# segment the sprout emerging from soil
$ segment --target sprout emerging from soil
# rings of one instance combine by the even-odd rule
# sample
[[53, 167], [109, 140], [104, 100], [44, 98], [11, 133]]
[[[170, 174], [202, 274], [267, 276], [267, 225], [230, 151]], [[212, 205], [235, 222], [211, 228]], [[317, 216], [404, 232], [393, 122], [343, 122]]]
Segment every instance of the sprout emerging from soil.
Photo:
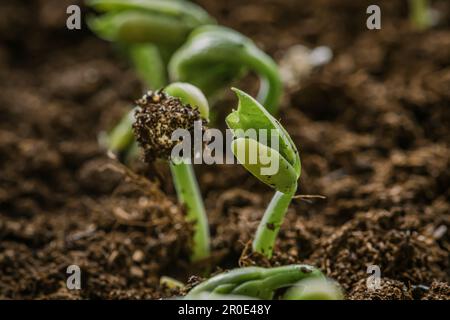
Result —
[[[133, 65], [138, 75], [144, 82], [146, 88], [155, 90], [168, 84], [167, 63], [174, 51], [185, 42], [190, 32], [199, 26], [206, 24], [215, 24], [214, 20], [204, 9], [193, 3], [186, 1], [177, 1], [155, 0], [146, 1], [136, 0], [87, 0], [86, 4], [95, 10], [99, 14], [88, 16], [87, 23], [91, 30], [101, 38], [115, 43], [128, 58]], [[136, 144], [133, 138], [131, 126], [134, 120], [134, 109], [122, 117], [121, 122], [108, 133], [101, 136], [101, 144], [110, 151], [116, 154], [124, 155], [128, 158], [133, 158]]]
[[[98, 15], [91, 15], [87, 21], [91, 30], [101, 38], [116, 43], [122, 52], [126, 54], [148, 89], [155, 90], [168, 84], [170, 75], [170, 81], [182, 81], [196, 85], [211, 99], [216, 97], [218, 93], [250, 70], [255, 71], [261, 78], [260, 90], [258, 98], [271, 112], [276, 113], [281, 94], [282, 86], [276, 63], [249, 39], [236, 31], [215, 25], [215, 21], [204, 9], [188, 1], [143, 0], [86, 0], [87, 5], [97, 11]], [[135, 155], [136, 146], [130, 126], [134, 120], [134, 111], [131, 111], [121, 119], [120, 123], [107, 134], [102, 134], [100, 143], [114, 154], [125, 155], [125, 159], [132, 159]]]
[[186, 298], [194, 298], [205, 293], [225, 295], [242, 296], [261, 299], [273, 299], [278, 289], [289, 287], [294, 285], [301, 280], [308, 279], [325, 279], [320, 270], [308, 265], [289, 265], [285, 266], [271, 268], [253, 267], [240, 268], [219, 274], [195, 286], [188, 294]]
[[[172, 132], [178, 129], [185, 129], [190, 130], [194, 125], [194, 121], [207, 120], [209, 109], [208, 102], [200, 90], [194, 86], [186, 83], [173, 83], [164, 89], [164, 91], [150, 92], [137, 101], [138, 107], [136, 114], [136, 120], [133, 126], [137, 141], [144, 150], [146, 160], [151, 161], [157, 158], [169, 159], [172, 148], [177, 142], [171, 141]], [[196, 261], [207, 258], [210, 254], [209, 239], [209, 228], [206, 213], [195, 176], [191, 164], [181, 161], [174, 162], [171, 158], [170, 165], [172, 174], [179, 201], [187, 207], [187, 220], [194, 224], [193, 246], [191, 260]]]
[[[264, 214], [263, 218], [258, 227], [252, 246], [254, 251], [262, 254], [268, 258], [271, 258], [275, 241], [289, 205], [297, 189], [297, 182], [301, 172], [301, 164], [298, 152], [290, 136], [274, 117], [269, 114], [265, 108], [249, 95], [237, 89], [234, 89], [239, 99], [238, 109], [227, 116], [226, 122], [236, 138], [232, 144], [232, 150], [239, 162], [251, 173], [261, 181], [276, 190], [276, 192]], [[239, 132], [251, 130], [249, 129], [270, 131], [277, 143], [277, 148], [265, 141], [251, 137], [243, 136]], [[267, 166], [267, 157], [271, 162], [276, 162], [278, 169], [274, 174], [263, 174], [262, 169]], [[256, 155], [257, 162], [251, 163], [251, 154]]]
[[169, 160], [171, 155], [172, 150], [178, 142], [171, 139], [173, 132], [178, 129], [185, 129], [192, 133], [195, 121], [202, 121], [199, 110], [190, 106], [189, 104], [183, 104], [179, 98], [173, 97], [162, 91], [158, 91], [154, 92], [150, 91], [140, 99], [136, 101], [138, 107], [135, 113], [135, 121], [133, 125], [134, 132], [139, 145], [143, 148], [146, 162], [151, 162], [158, 158]]

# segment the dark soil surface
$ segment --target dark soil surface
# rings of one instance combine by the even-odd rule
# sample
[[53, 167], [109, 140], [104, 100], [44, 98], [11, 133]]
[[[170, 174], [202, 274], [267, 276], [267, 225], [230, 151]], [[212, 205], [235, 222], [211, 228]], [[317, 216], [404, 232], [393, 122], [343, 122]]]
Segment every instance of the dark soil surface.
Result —
[[[287, 0], [211, 1], [201, 0], [201, 4], [224, 25], [233, 27], [251, 37], [278, 61], [290, 46], [300, 43], [312, 47], [327, 44], [334, 52], [333, 60], [300, 85], [286, 92], [280, 118], [300, 149], [303, 169], [299, 194], [323, 194], [327, 199], [297, 200], [291, 205], [272, 260], [266, 261], [250, 254], [246, 247], [273, 192], [237, 165], [196, 167], [211, 224], [213, 255], [210, 262], [213, 271], [250, 264], [273, 265], [311, 262], [339, 282], [350, 299], [449, 299], [450, 201], [450, 5], [446, 0], [432, 2], [442, 15], [441, 25], [421, 33], [408, 26], [406, 1], [376, 1], [382, 7], [382, 30], [370, 31], [365, 27], [366, 9], [374, 1], [309, 1]], [[91, 35], [85, 26], [82, 31], [68, 31], [65, 27], [66, 7], [75, 0], [18, 0], [0, 2], [0, 298], [76, 299], [81, 298], [159, 298], [174, 294], [159, 285], [160, 277], [166, 275], [182, 281], [202, 274], [202, 266], [189, 265], [191, 227], [184, 221], [184, 210], [177, 204], [167, 168], [159, 163], [149, 168], [140, 161], [128, 169], [106, 155], [97, 142], [98, 132], [111, 128], [143, 90], [132, 70], [110, 45]], [[82, 269], [83, 289], [73, 292], [66, 288], [66, 267], [73, 263]], [[367, 291], [368, 265], [379, 265], [382, 278], [380, 290]], [[229, 107], [236, 102], [231, 94], [218, 107]], [[239, 86], [253, 93], [257, 85], [247, 81]]]

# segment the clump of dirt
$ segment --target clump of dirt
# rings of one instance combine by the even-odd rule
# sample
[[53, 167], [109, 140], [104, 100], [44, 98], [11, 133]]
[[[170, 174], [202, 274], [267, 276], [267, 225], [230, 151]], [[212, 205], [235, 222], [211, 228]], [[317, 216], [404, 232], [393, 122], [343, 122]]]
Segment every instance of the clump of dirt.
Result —
[[349, 297], [350, 299], [357, 300], [412, 300], [413, 297], [410, 291], [407, 287], [403, 282], [394, 280], [387, 278], [381, 278], [380, 281], [379, 288], [370, 288], [369, 290], [366, 281], [364, 280], [359, 281], [354, 287]]
[[[115, 161], [104, 159], [95, 159], [85, 164], [80, 170], [80, 176], [90, 193], [101, 195], [95, 200], [88, 197], [82, 197], [65, 209], [75, 211], [73, 216], [51, 216], [39, 214], [32, 218], [31, 223], [25, 219], [16, 221], [8, 220], [0, 224], [0, 233], [4, 240], [1, 244], [0, 263], [2, 270], [2, 283], [0, 288], [5, 296], [16, 297], [55, 298], [151, 298], [160, 296], [157, 292], [160, 271], [172, 269], [175, 273], [185, 267], [182, 260], [189, 256], [192, 227], [184, 220], [184, 214], [180, 208], [159, 191], [156, 185], [137, 175]], [[67, 291], [65, 280], [66, 267], [73, 264], [78, 265], [83, 271], [83, 291]], [[77, 213], [80, 205], [85, 208], [83, 213]], [[38, 254], [33, 254], [33, 250], [38, 250]]]
[[449, 299], [450, 291], [450, 286], [446, 283], [440, 282], [436, 282], [436, 281], [432, 283], [432, 284], [428, 291], [423, 298], [425, 300], [447, 300]]
[[[432, 1], [442, 14], [440, 25], [420, 33], [409, 26], [405, 1], [379, 1], [383, 14], [382, 30], [368, 31], [365, 25], [367, 2], [321, 0], [301, 3], [295, 0], [199, 1], [222, 24], [232, 27], [254, 39], [259, 46], [279, 60], [288, 48], [296, 44], [314, 47], [327, 44], [333, 51], [332, 62], [311, 73], [310, 78], [286, 91], [279, 119], [299, 147], [303, 165], [298, 193], [324, 195], [326, 199], [297, 199], [290, 206], [271, 260], [253, 254], [248, 250], [253, 235], [273, 192], [238, 165], [195, 166], [210, 221], [213, 255], [208, 262], [214, 272], [243, 265], [280, 265], [292, 263], [311, 263], [342, 284], [349, 299], [449, 299], [450, 203], [450, 143], [449, 83], [450, 67], [450, 6], [446, 0]], [[98, 134], [113, 127], [144, 91], [139, 80], [127, 63], [110, 45], [91, 35], [85, 25], [80, 32], [65, 29], [66, 7], [83, 1], [53, 0], [18, 0], [0, 3], [0, 136], [0, 298], [78, 299], [83, 298], [133, 299], [167, 297], [183, 293], [159, 285], [160, 277], [166, 275], [193, 285], [204, 276], [202, 266], [193, 266], [189, 261], [192, 226], [184, 221], [185, 212], [177, 203], [167, 165], [158, 163], [146, 166], [141, 159], [135, 160], [130, 169], [109, 158], [97, 143]], [[82, 290], [67, 290], [67, 266], [77, 264], [82, 270]], [[381, 290], [367, 291], [367, 265], [379, 265], [381, 274]], [[236, 102], [230, 92], [214, 109], [218, 126], [223, 127], [223, 117]], [[257, 89], [257, 78], [251, 76], [236, 85], [253, 94]]]
[[135, 113], [136, 120], [133, 125], [133, 130], [137, 141], [144, 151], [146, 161], [151, 162], [156, 159], [169, 159], [173, 149], [178, 142], [172, 140], [172, 134], [178, 129], [183, 129], [193, 134], [194, 124], [197, 121], [203, 122], [200, 116], [199, 110], [188, 105], [183, 104], [179, 98], [175, 98], [168, 95], [162, 91], [156, 92], [148, 92], [143, 97], [136, 101], [138, 107]]
[[430, 284], [437, 277], [442, 279], [446, 277], [445, 271], [448, 267], [448, 254], [438, 246], [432, 237], [426, 237], [420, 229], [420, 218], [407, 215], [405, 211], [397, 210], [392, 212], [380, 211], [373, 211], [358, 215], [339, 229], [328, 239], [322, 243], [322, 248], [313, 254], [312, 259], [317, 259], [320, 263], [321, 268], [332, 278], [337, 280], [346, 290], [350, 290], [360, 279], [367, 277], [367, 267], [371, 265], [379, 266], [383, 277], [387, 277], [407, 283], [422, 284]]

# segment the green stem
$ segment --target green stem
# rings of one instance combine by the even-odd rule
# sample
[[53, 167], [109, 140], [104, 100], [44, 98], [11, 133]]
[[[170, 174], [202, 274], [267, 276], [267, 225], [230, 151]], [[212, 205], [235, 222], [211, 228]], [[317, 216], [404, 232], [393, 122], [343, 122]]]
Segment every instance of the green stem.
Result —
[[293, 188], [292, 192], [284, 193], [277, 191], [273, 197], [263, 216], [262, 220], [259, 225], [252, 245], [254, 251], [262, 254], [268, 258], [271, 258], [275, 241], [290, 203], [295, 192], [296, 188]]
[[150, 88], [156, 89], [164, 86], [167, 84], [167, 80], [166, 67], [164, 63], [159, 50], [157, 46], [152, 44], [135, 44], [129, 46], [129, 51], [130, 59], [132, 62], [136, 71], [145, 84]]
[[344, 298], [342, 291], [338, 284], [334, 282], [323, 277], [312, 277], [301, 280], [292, 286], [283, 294], [282, 299], [285, 300], [343, 300]]
[[192, 261], [197, 261], [208, 257], [210, 253], [209, 240], [209, 228], [206, 214], [199, 188], [193, 170], [192, 165], [181, 162], [176, 164], [171, 162], [170, 166], [179, 201], [187, 207], [187, 220], [195, 223], [194, 227], [193, 250], [191, 257]]
[[[127, 50], [131, 61], [136, 71], [148, 88], [153, 89], [160, 88], [166, 85], [167, 81], [166, 69], [158, 49], [155, 45], [149, 44], [138, 44], [136, 45], [130, 45], [125, 49]], [[135, 108], [126, 113], [116, 126], [111, 131], [108, 135], [106, 146], [109, 150], [115, 153], [125, 153], [127, 158], [132, 159], [136, 152], [137, 148], [133, 147], [135, 143], [134, 136], [131, 128], [134, 121], [134, 116]]]
[[256, 71], [260, 78], [260, 86], [257, 98], [258, 101], [273, 115], [277, 114], [278, 110], [278, 106], [282, 92], [282, 84], [281, 82], [277, 64], [266, 54], [262, 51], [255, 47], [250, 47], [247, 54], [244, 58], [249, 66]]
[[272, 114], [276, 114], [282, 91], [282, 85], [277, 65], [271, 58], [257, 47], [252, 41], [241, 34], [228, 28], [215, 26], [202, 26], [193, 31], [184, 45], [175, 52], [169, 64], [169, 74], [172, 79], [191, 83], [197, 86], [210, 97], [230, 85], [230, 83], [250, 71], [254, 71], [261, 79], [258, 99]]
[[125, 114], [120, 121], [111, 131], [107, 136], [105, 140], [105, 147], [110, 151], [117, 154], [127, 151], [133, 143], [134, 139], [133, 131], [131, 130], [134, 119], [134, 114], [135, 108]]

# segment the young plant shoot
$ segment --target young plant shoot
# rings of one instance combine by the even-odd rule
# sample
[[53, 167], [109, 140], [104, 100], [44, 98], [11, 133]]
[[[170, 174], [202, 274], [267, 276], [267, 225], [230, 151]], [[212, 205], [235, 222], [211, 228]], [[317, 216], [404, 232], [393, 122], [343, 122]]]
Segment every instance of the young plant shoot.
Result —
[[[215, 24], [214, 19], [200, 7], [187, 1], [143, 0], [88, 0], [87, 4], [101, 14], [89, 17], [87, 22], [91, 30], [101, 38], [113, 42], [126, 54], [133, 65], [138, 75], [144, 81], [146, 88], [155, 90], [168, 84], [167, 65], [172, 54], [179, 46], [185, 42], [188, 35], [195, 28], [204, 24]], [[107, 135], [103, 136], [102, 143], [107, 149], [115, 153], [132, 153], [134, 142], [131, 126], [134, 119], [134, 109], [122, 118], [119, 124]]]
[[[277, 235], [289, 205], [297, 189], [297, 184], [301, 171], [301, 164], [298, 152], [292, 140], [286, 131], [272, 115], [257, 101], [249, 95], [237, 89], [233, 89], [239, 100], [238, 109], [227, 116], [226, 122], [235, 137], [231, 147], [234, 154], [241, 164], [258, 179], [277, 191], [266, 210], [257, 230], [252, 246], [254, 251], [262, 254], [268, 258], [271, 258], [274, 245]], [[267, 174], [268, 165], [271, 167], [276, 164], [275, 170]], [[266, 133], [265, 140], [261, 134]], [[267, 139], [268, 131], [271, 137]]]
[[189, 299], [206, 293], [223, 295], [242, 296], [268, 300], [273, 299], [278, 289], [289, 287], [304, 279], [315, 279], [313, 278], [325, 279], [320, 270], [308, 265], [289, 265], [285, 266], [271, 268], [251, 267], [240, 268], [219, 274], [199, 284], [192, 289], [185, 298]]
[[[181, 81], [194, 84], [202, 90], [210, 100], [249, 71], [254, 71], [260, 76], [261, 80], [258, 98], [272, 113], [276, 113], [282, 89], [280, 77], [276, 63], [249, 39], [235, 31], [227, 28], [215, 26], [215, 22], [203, 9], [187, 1], [139, 0], [89, 0], [88, 4], [102, 14], [90, 17], [87, 24], [100, 37], [118, 44], [127, 54], [138, 74], [150, 89], [160, 88], [167, 84], [169, 75], [171, 81]], [[120, 123], [103, 141], [107, 149], [116, 153], [126, 153], [132, 148], [133, 140], [130, 124], [134, 111], [122, 118]]]
[[186, 43], [175, 52], [169, 64], [169, 73], [172, 80], [189, 82], [197, 86], [210, 98], [229, 86], [234, 80], [238, 79], [250, 71], [256, 72], [260, 78], [260, 87], [258, 99], [272, 114], [276, 114], [282, 90], [282, 84], [277, 65], [271, 58], [257, 47], [252, 40], [231, 29], [219, 26], [207, 25], [196, 28], [191, 34]]
[[179, 201], [186, 206], [187, 214], [187, 220], [194, 224], [193, 248], [191, 257], [192, 261], [197, 261], [208, 257], [210, 252], [209, 243], [209, 228], [206, 214], [197, 182], [191, 164], [183, 159], [171, 159], [172, 150], [179, 141], [172, 141], [172, 135], [175, 130], [182, 129], [192, 132], [195, 121], [207, 122], [209, 114], [209, 108], [207, 100], [199, 89], [192, 85], [185, 83], [174, 83], [166, 87], [163, 91], [149, 92], [136, 102], [138, 107], [135, 114], [136, 119], [133, 125], [133, 130], [137, 141], [144, 151], [146, 161], [150, 162], [158, 158], [170, 161], [170, 165], [175, 187], [178, 195]]

